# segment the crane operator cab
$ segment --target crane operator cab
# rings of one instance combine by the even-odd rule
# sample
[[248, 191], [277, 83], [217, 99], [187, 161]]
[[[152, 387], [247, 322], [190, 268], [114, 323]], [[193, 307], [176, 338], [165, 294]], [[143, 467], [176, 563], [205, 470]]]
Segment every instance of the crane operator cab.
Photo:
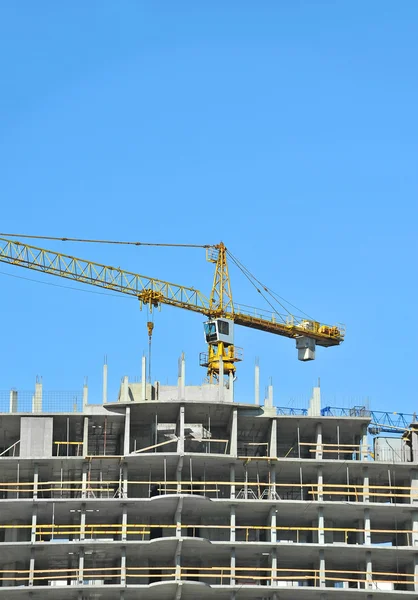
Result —
[[204, 323], [204, 327], [205, 341], [209, 344], [215, 345], [219, 343], [223, 343], [226, 346], [234, 344], [233, 333], [233, 321], [223, 318], [219, 318], [217, 319], [212, 319]]

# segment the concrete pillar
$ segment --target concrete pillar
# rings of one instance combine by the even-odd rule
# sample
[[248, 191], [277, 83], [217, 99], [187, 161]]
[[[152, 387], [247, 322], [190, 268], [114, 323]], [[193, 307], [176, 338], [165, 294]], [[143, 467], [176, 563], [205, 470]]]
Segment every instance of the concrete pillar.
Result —
[[181, 397], [184, 401], [185, 400], [186, 386], [186, 364], [185, 357], [184, 353], [182, 353], [181, 362]]
[[86, 505], [84, 502], [81, 504], [80, 521], [80, 541], [86, 540], [85, 539], [86, 517]]
[[316, 426], [316, 449], [315, 456], [316, 460], [321, 460], [323, 459], [323, 455], [322, 434], [322, 423], [318, 422]]
[[129, 406], [127, 406], [126, 409], [125, 418], [124, 439], [124, 455], [126, 456], [130, 454], [130, 414], [131, 410]]
[[179, 412], [176, 426], [177, 444], [177, 454], [184, 454], [184, 442], [185, 420], [185, 409], [184, 405], [180, 405]]
[[81, 585], [83, 584], [84, 576], [84, 548], [80, 548], [79, 555], [79, 559], [78, 578], [78, 584]]
[[87, 463], [83, 463], [82, 468], [82, 485], [81, 498], [84, 499], [87, 497], [87, 475], [88, 467]]
[[255, 396], [255, 404], [258, 405], [260, 404], [260, 375], [259, 368], [258, 359], [256, 360], [255, 369], [254, 392]]
[[363, 467], [363, 502], [368, 502], [370, 501], [369, 490], [369, 471], [368, 467]]
[[370, 513], [370, 509], [365, 507], [364, 512], [364, 544], [366, 545], [370, 545], [371, 543], [371, 528]]
[[365, 588], [368, 589], [373, 589], [373, 568], [372, 563], [371, 552], [367, 550], [366, 555], [366, 579]]
[[271, 583], [270, 581], [271, 586], [277, 586], [277, 556], [277, 549], [273, 548], [271, 552]]
[[235, 466], [236, 465], [232, 464], [230, 466], [230, 480], [231, 484], [230, 491], [230, 498], [233, 499], [235, 498]]
[[319, 583], [320, 587], [326, 587], [326, 574], [325, 557], [325, 553], [323, 549], [322, 549], [320, 550], [319, 551]]
[[269, 499], [273, 499], [274, 500], [278, 499], [278, 496], [276, 490], [276, 471], [275, 464], [270, 465], [270, 480]]
[[277, 457], [277, 420], [273, 418], [270, 422], [271, 422], [270, 432], [269, 451], [269, 456], [275, 458]]
[[123, 479], [122, 488], [122, 497], [127, 499], [128, 495], [128, 466], [126, 462], [124, 462], [122, 468]]
[[270, 509], [269, 518], [269, 524], [271, 528], [270, 533], [270, 542], [275, 543], [277, 542], [277, 532], [276, 528], [277, 524], [277, 508], [278, 507], [274, 506]]
[[122, 508], [122, 525], [121, 540], [126, 542], [127, 538], [127, 534], [128, 514], [127, 505], [123, 503]]
[[124, 586], [126, 585], [126, 547], [122, 545], [121, 552], [121, 567], [120, 584]]
[[176, 510], [175, 514], [176, 532], [176, 537], [181, 537], [182, 517], [183, 498], [181, 496], [178, 501]]
[[103, 389], [102, 400], [103, 404], [106, 404], [108, 400], [108, 368], [106, 360], [103, 366]]
[[181, 556], [182, 542], [183, 541], [179, 540], [176, 547], [175, 556], [175, 580], [180, 582], [181, 578]]
[[359, 450], [360, 454], [358, 455], [360, 460], [364, 461], [368, 460], [368, 426], [364, 425], [362, 429], [361, 446]]
[[218, 388], [219, 402], [223, 402], [224, 400], [224, 365], [223, 361], [222, 356], [219, 356], [219, 371]]
[[235, 580], [236, 572], [235, 574], [236, 563], [235, 548], [231, 548], [230, 566], [231, 570], [230, 581], [230, 585], [232, 586], [236, 584], [236, 578]]
[[146, 356], [144, 355], [143, 354], [142, 361], [141, 383], [141, 397], [142, 401], [146, 401]]
[[318, 481], [317, 496], [317, 500], [319, 501], [323, 501], [323, 472], [322, 467], [318, 467]]
[[230, 455], [236, 457], [238, 453], [237, 444], [238, 446], [238, 412], [235, 407], [232, 411], [231, 420], [230, 443]]
[[32, 547], [30, 550], [30, 555], [29, 572], [29, 576], [28, 583], [29, 587], [32, 587], [34, 583], [35, 567], [35, 548]]
[[411, 539], [411, 545], [417, 547], [418, 547], [418, 512], [417, 510], [413, 510], [411, 514], [411, 528], [412, 532]]
[[83, 387], [83, 411], [85, 410], [88, 404], [88, 388], [87, 381], [86, 381]]
[[230, 371], [229, 374], [229, 402], [233, 403], [234, 401], [234, 375], [232, 371]]
[[236, 540], [236, 532], [235, 528], [236, 522], [236, 509], [235, 505], [231, 505], [230, 510], [230, 527], [231, 525], [230, 534], [230, 542], [235, 542]]
[[32, 510], [31, 532], [31, 542], [32, 544], [36, 542], [37, 521], [37, 505], [38, 504], [34, 503]]
[[89, 456], [88, 455], [88, 432], [89, 418], [88, 416], [84, 416], [83, 421], [83, 457]]
[[322, 506], [318, 508], [318, 543], [320, 544], [324, 544], [325, 542], [324, 519], [324, 509]]
[[411, 493], [410, 502], [413, 504], [418, 504], [418, 470], [416, 469], [412, 469], [410, 473], [410, 481]]
[[42, 386], [42, 381], [37, 381], [35, 384], [35, 393], [32, 399], [32, 413], [41, 413], [42, 411], [42, 393], [43, 395]]
[[18, 394], [17, 390], [10, 390], [9, 409], [10, 413], [14, 413], [18, 411]]
[[124, 376], [122, 384], [122, 391], [123, 403], [125, 403], [125, 404], [129, 402], [129, 383], [128, 376]]
[[412, 458], [412, 462], [417, 463], [418, 461], [418, 429], [416, 429], [416, 425], [412, 428], [411, 433], [411, 438]]
[[39, 473], [39, 468], [37, 464], [35, 464], [34, 467], [34, 473], [33, 492], [33, 498], [35, 501], [38, 497], [38, 493]]

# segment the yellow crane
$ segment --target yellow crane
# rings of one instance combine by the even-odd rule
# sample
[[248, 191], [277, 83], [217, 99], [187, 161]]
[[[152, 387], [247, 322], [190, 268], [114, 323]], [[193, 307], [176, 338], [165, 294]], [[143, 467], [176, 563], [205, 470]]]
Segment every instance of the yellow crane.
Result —
[[[208, 319], [204, 324], [205, 339], [208, 345], [208, 352], [201, 354], [201, 365], [206, 367], [210, 380], [235, 372], [235, 363], [241, 359], [234, 344], [233, 328], [235, 324], [295, 339], [299, 360], [305, 361], [315, 359], [315, 345], [326, 347], [339, 345], [344, 339], [345, 331], [342, 325], [330, 326], [308, 318], [298, 318], [289, 313], [281, 315], [269, 301], [272, 310], [268, 312], [240, 305], [233, 302], [228, 266], [228, 256], [254, 284], [261, 295], [269, 294], [273, 300], [275, 295], [251, 275], [249, 271], [230, 253], [222, 242], [214, 245], [150, 244], [139, 242], [111, 242], [96, 240], [83, 240], [72, 238], [46, 238], [62, 241], [77, 241], [159, 246], [189, 246], [205, 248], [207, 260], [215, 264], [215, 270], [211, 293], [208, 297], [192, 287], [188, 287], [131, 272], [37, 247], [23, 242], [0, 237], [0, 262], [35, 270], [136, 297], [140, 302], [141, 308], [146, 304], [150, 310], [163, 304], [169, 305], [203, 314]], [[148, 332], [151, 339], [153, 324], [148, 321]], [[18, 234], [0, 234], [14, 237]], [[20, 236], [37, 238], [42, 236]]]

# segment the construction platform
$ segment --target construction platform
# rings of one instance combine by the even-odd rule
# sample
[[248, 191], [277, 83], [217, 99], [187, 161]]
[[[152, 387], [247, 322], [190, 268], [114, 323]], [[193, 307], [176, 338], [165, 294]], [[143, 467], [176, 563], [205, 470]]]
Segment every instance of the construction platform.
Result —
[[89, 404], [85, 388], [82, 402], [52, 410], [38, 381], [30, 405], [13, 389], [0, 417], [0, 597], [9, 599], [146, 600], [233, 600], [347, 599], [382, 600], [403, 596], [418, 599], [418, 430], [413, 423], [405, 436], [382, 438], [375, 448], [370, 448], [371, 413], [364, 408], [337, 412], [321, 409], [320, 389], [314, 388], [309, 408], [299, 414], [274, 407], [271, 389], [263, 403], [259, 401], [257, 368], [254, 405], [235, 401], [232, 379], [225, 385], [186, 386], [184, 357], [176, 386], [130, 382], [124, 378], [118, 398], [109, 403], [105, 368], [103, 405]]

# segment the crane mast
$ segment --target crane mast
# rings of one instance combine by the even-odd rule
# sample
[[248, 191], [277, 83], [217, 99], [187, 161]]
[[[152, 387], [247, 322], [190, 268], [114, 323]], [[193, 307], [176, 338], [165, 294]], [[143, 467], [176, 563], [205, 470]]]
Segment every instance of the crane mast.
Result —
[[235, 348], [233, 331], [235, 324], [295, 339], [299, 359], [305, 361], [314, 359], [316, 345], [327, 347], [339, 345], [344, 339], [345, 331], [341, 325], [332, 326], [304, 318], [297, 318], [290, 314], [284, 316], [274, 311], [267, 312], [233, 303], [227, 256], [229, 252], [223, 243], [211, 246], [206, 246], [207, 260], [216, 265], [212, 288], [209, 298], [194, 288], [181, 285], [127, 271], [120, 268], [106, 265], [30, 245], [17, 240], [0, 238], [0, 262], [22, 267], [125, 294], [138, 298], [141, 308], [146, 304], [150, 310], [163, 304], [173, 306], [202, 314], [209, 319], [204, 324], [206, 342], [209, 350], [201, 354], [200, 363], [206, 368], [210, 380], [218, 378], [224, 374], [235, 374], [235, 363], [242, 359], [239, 351]]

